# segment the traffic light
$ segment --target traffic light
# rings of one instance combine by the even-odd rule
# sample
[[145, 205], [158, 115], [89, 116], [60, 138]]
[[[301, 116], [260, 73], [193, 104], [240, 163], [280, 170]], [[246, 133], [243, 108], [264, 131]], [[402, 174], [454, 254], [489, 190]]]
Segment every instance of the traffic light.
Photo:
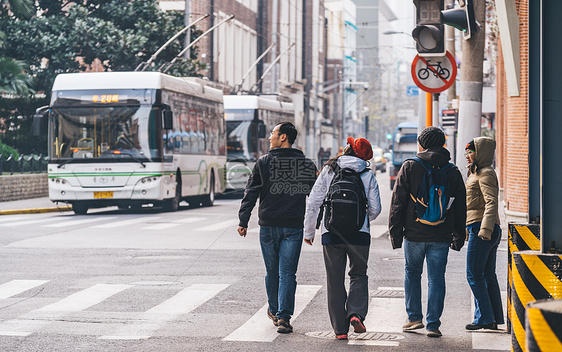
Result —
[[412, 36], [416, 42], [416, 48], [420, 56], [430, 57], [431, 56], [444, 56], [446, 52], [445, 47], [445, 32], [443, 23], [441, 21], [441, 12], [444, 8], [444, 0], [413, 0], [416, 7], [416, 28], [412, 31]]
[[458, 8], [441, 11], [441, 21], [445, 24], [452, 26], [462, 31], [465, 39], [470, 39], [472, 34], [477, 31], [477, 23], [475, 19], [474, 14], [473, 0], [459, 0], [459, 4], [462, 8]]

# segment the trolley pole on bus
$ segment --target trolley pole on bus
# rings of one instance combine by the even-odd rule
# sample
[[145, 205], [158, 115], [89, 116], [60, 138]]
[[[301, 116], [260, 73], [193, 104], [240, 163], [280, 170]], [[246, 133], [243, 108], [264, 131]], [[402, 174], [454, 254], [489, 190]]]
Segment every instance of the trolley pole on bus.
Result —
[[134, 71], [145, 71], [161, 52], [172, 42], [183, 33], [188, 30], [188, 37], [190, 32], [189, 29], [199, 22], [210, 16], [207, 14], [188, 25], [178, 32], [173, 36], [153, 54], [146, 63], [144, 62], [140, 64], [136, 67]]
[[165, 73], [174, 65], [177, 60], [182, 58], [185, 53], [199, 41], [208, 34], [212, 32], [216, 28], [224, 23], [229, 21], [235, 17], [234, 15], [231, 15], [215, 25], [206, 31], [197, 38], [192, 42], [177, 55], [171, 62], [167, 64], [163, 64], [159, 69], [160, 72]]

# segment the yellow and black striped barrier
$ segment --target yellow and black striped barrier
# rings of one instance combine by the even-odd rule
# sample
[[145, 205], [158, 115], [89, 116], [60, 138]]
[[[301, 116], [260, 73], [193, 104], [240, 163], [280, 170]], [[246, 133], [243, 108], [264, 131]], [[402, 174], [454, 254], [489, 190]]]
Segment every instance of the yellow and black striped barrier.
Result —
[[507, 278], [508, 282], [507, 289], [507, 320], [506, 322], [507, 332], [511, 332], [511, 309], [512, 301], [511, 297], [512, 285], [512, 252], [531, 250], [540, 250], [540, 225], [536, 224], [509, 224], [508, 227], [508, 273]]
[[529, 303], [526, 310], [526, 348], [528, 352], [539, 352], [562, 351], [562, 300], [558, 299], [556, 300], [541, 300]]
[[526, 324], [525, 309], [528, 303], [538, 300], [556, 298], [554, 299], [562, 298], [562, 255], [554, 254], [543, 254], [537, 251], [522, 251], [513, 253], [512, 279], [513, 284], [511, 296], [512, 300], [511, 312], [512, 334], [512, 351], [517, 352], [521, 351], [526, 352], [525, 343], [525, 328]]

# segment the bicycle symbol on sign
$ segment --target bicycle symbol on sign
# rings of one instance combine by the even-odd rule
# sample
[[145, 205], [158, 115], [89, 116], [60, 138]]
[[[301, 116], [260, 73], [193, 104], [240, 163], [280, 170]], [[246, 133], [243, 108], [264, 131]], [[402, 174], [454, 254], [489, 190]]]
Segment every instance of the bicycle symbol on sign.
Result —
[[445, 80], [450, 77], [450, 72], [448, 69], [441, 66], [441, 61], [438, 61], [437, 64], [431, 64], [430, 61], [432, 60], [426, 60], [426, 67], [419, 70], [417, 74], [420, 79], [423, 80], [427, 79], [429, 77], [430, 71], [436, 78], [440, 78], [444, 80]]

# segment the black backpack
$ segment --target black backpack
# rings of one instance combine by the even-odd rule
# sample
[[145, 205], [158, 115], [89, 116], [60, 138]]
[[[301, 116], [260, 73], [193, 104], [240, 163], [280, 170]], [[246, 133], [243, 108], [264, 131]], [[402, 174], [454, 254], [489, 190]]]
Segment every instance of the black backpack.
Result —
[[425, 172], [416, 197], [411, 194], [411, 197], [414, 202], [417, 216], [416, 221], [433, 227], [446, 221], [447, 210], [451, 207], [451, 202], [448, 172], [457, 168], [454, 164], [450, 163], [440, 168], [429, 164], [418, 157], [405, 160], [414, 160], [425, 168]]
[[361, 174], [367, 171], [367, 168], [360, 172], [356, 172], [346, 168], [343, 169], [336, 164], [335, 174], [329, 187], [327, 195], [321, 207], [316, 228], [320, 228], [320, 223], [325, 208], [326, 211], [324, 218], [324, 225], [329, 232], [340, 235], [345, 235], [357, 233], [363, 226], [367, 212], [367, 199], [363, 183], [361, 179]]

